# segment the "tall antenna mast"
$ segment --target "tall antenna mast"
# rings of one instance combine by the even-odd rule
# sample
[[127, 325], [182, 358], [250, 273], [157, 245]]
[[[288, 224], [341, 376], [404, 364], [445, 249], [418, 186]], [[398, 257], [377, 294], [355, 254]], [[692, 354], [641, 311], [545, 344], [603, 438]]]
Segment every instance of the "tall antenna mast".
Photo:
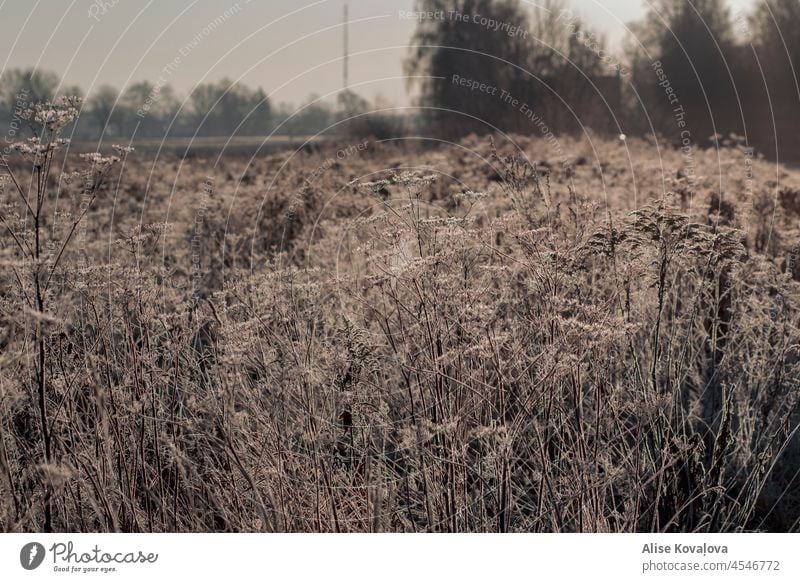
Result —
[[344, 36], [343, 41], [343, 89], [346, 91], [349, 85], [348, 78], [349, 42], [348, 19], [348, 1], [344, 0], [343, 17], [343, 32]]

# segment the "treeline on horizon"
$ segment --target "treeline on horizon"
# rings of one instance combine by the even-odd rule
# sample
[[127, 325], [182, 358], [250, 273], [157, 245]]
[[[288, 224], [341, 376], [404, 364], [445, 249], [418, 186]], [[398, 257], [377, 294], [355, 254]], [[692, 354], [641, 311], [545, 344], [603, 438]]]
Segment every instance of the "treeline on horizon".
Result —
[[[80, 117], [67, 132], [75, 139], [117, 138], [121, 139], [206, 136], [261, 136], [274, 132], [281, 135], [314, 135], [337, 122], [337, 109], [313, 94], [299, 107], [282, 104], [275, 108], [262, 88], [254, 89], [227, 79], [197, 85], [186, 97], [179, 96], [170, 84], [154, 84], [146, 80], [135, 83], [121, 92], [110, 85], [102, 85], [85, 97], [83, 89], [77, 86], [60, 86], [59, 76], [51, 71], [12, 69], [0, 76], [0, 120], [8, 133], [17, 133], [24, 125], [23, 110], [35, 103], [56, 100], [61, 96], [77, 96], [85, 99]], [[341, 95], [338, 101], [368, 107], [353, 95]]]
[[[620, 51], [610, 50], [605, 39], [582, 20], [565, 0], [545, 0], [533, 9], [517, 0], [416, 0], [418, 22], [405, 65], [417, 107], [407, 116], [388, 115], [379, 99], [373, 104], [351, 91], [342, 91], [334, 104], [311, 95], [302, 106], [273, 105], [264, 89], [254, 89], [227, 79], [198, 85], [183, 99], [169, 85], [140, 81], [121, 91], [105, 85], [90, 93], [72, 137], [82, 138], [179, 137], [190, 136], [357, 134], [361, 136], [390, 137], [414, 131], [455, 139], [469, 133], [483, 134], [498, 131], [543, 135], [576, 134], [588, 128], [603, 134], [658, 135], [677, 147], [710, 147], [724, 141], [742, 144], [771, 157], [800, 159], [800, 136], [795, 123], [800, 103], [800, 35], [796, 34], [800, 3], [796, 0], [763, 0], [748, 14], [730, 12], [724, 0], [654, 0], [642, 20], [628, 24], [631, 33]], [[21, 93], [28, 103], [83, 92], [77, 87], [59, 87], [59, 76], [47, 71], [9, 70], [0, 76], [0, 113], [4, 127], [14, 126]], [[487, 20], [509, 26], [486, 27]], [[475, 20], [463, 15], [482, 15]]]

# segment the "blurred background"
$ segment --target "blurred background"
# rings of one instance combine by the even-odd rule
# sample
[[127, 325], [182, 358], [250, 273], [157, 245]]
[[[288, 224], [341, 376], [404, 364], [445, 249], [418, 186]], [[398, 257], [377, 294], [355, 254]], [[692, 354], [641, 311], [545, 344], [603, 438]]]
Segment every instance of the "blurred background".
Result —
[[25, 103], [76, 94], [85, 98], [83, 114], [71, 132], [74, 140], [127, 142], [140, 147], [262, 147], [342, 135], [384, 138], [423, 133], [446, 139], [492, 132], [575, 134], [589, 130], [605, 134], [655, 135], [678, 147], [711, 148], [721, 142], [736, 143], [783, 162], [800, 160], [800, 137], [795, 120], [800, 96], [797, 69], [800, 58], [800, 4], [795, 0], [601, 0], [418, 0], [321, 0], [219, 3], [208, 0], [135, 3], [118, 0], [75, 1], [61, 5], [7, 0], [0, 5], [0, 43], [6, 56], [0, 74], [0, 118], [5, 134], [15, 130], [15, 112]]

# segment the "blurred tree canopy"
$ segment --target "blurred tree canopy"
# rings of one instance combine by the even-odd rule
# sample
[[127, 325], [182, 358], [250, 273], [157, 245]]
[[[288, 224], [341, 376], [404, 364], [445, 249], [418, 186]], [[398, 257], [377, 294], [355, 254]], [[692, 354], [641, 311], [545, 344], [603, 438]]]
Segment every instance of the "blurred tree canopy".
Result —
[[[135, 137], [193, 136], [265, 135], [274, 128], [273, 113], [268, 95], [261, 88], [255, 89], [222, 78], [219, 82], [201, 84], [195, 87], [184, 101], [179, 100], [170, 84], [154, 84], [148, 81], [137, 82], [127, 87], [122, 93], [110, 85], [101, 85], [90, 91], [81, 116], [72, 135], [78, 138], [114, 137]], [[79, 87], [62, 87], [58, 75], [45, 71], [11, 69], [0, 75], [0, 123], [7, 127], [14, 121], [15, 111], [41, 101], [53, 101], [61, 95], [83, 95]]]
[[609, 72], [603, 63], [606, 40], [594, 34], [561, 0], [543, 0], [530, 12], [517, 0], [418, 0], [414, 11], [420, 15], [405, 69], [413, 85], [419, 89], [419, 104], [429, 125], [450, 136], [472, 132], [485, 133], [498, 128], [505, 131], [524, 132], [538, 131], [543, 127], [556, 132], [578, 131], [586, 124], [608, 125], [608, 111], [602, 112], [603, 99], [591, 98], [603, 93], [593, 83], [593, 79]]
[[[688, 142], [694, 147], [714, 146], [720, 138], [726, 143], [739, 143], [773, 157], [800, 159], [800, 137], [793, 122], [800, 112], [800, 92], [797, 81], [800, 64], [800, 37], [795, 30], [800, 18], [800, 3], [796, 0], [765, 0], [759, 2], [751, 14], [732, 14], [723, 0], [659, 0], [652, 3], [644, 19], [632, 26], [635, 37], [627, 46], [633, 72], [632, 84], [641, 103], [631, 103], [630, 119], [638, 132], [655, 131], [682, 143]], [[646, 110], [653, 127], [646, 126], [647, 118], [642, 109]]]
[[772, 157], [800, 160], [800, 133], [797, 129], [797, 120], [800, 114], [800, 35], [796, 30], [800, 21], [800, 3], [796, 0], [761, 0], [748, 20], [740, 22], [739, 26], [749, 46], [743, 48], [743, 56], [739, 61], [748, 80], [746, 96], [747, 100], [747, 136], [763, 151]]
[[[657, 0], [651, 4], [643, 20], [631, 26], [636, 42], [629, 48], [633, 74], [632, 82], [651, 119], [663, 134], [679, 139], [690, 135], [693, 142], [704, 146], [715, 133], [742, 132], [742, 113], [737, 100], [737, 81], [730, 64], [735, 53], [730, 15], [724, 0]], [[646, 115], [638, 115], [639, 130], [645, 130]]]

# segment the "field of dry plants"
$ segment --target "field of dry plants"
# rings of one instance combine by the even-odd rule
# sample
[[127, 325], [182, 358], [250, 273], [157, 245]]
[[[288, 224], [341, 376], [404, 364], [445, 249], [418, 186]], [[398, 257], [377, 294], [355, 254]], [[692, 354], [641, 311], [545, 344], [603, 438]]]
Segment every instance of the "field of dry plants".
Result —
[[68, 103], [36, 112], [42, 140], [23, 142], [3, 157], [0, 312], [0, 525], [3, 531], [533, 532], [732, 531], [800, 531], [800, 267], [800, 174], [753, 157], [733, 139], [726, 149], [682, 151], [640, 139], [469, 137], [459, 143], [357, 141], [256, 156], [159, 157], [102, 145], [99, 153], [80, 157], [58, 136], [77, 105]]

